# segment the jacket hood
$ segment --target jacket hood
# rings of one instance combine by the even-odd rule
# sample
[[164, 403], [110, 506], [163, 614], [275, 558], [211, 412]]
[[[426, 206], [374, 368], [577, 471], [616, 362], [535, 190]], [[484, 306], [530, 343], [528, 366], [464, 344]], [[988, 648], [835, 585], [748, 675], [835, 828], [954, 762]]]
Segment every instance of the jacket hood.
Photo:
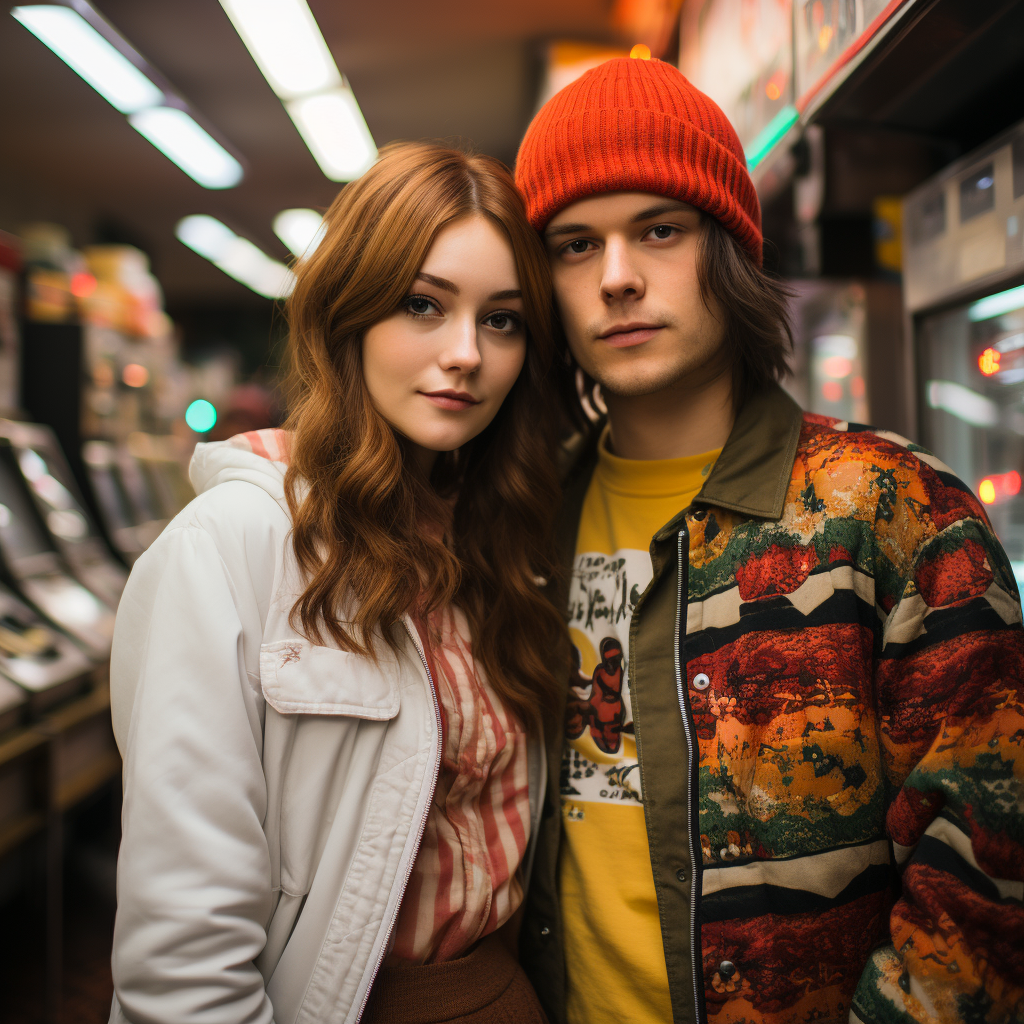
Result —
[[283, 430], [261, 430], [238, 435], [226, 441], [197, 444], [189, 468], [189, 477], [197, 495], [227, 481], [241, 480], [261, 487], [277, 500], [284, 498], [284, 479], [288, 463], [288, 438]]

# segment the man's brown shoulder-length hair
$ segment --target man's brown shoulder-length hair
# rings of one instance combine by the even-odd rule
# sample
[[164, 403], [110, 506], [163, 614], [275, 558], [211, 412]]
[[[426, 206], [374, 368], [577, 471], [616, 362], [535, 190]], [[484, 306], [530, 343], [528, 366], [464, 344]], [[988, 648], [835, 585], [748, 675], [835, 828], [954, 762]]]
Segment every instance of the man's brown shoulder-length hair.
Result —
[[[550, 537], [559, 494], [554, 455], [557, 442], [556, 401], [549, 381], [554, 351], [548, 261], [507, 170], [498, 161], [426, 143], [397, 143], [384, 148], [377, 163], [359, 179], [345, 186], [325, 215], [326, 234], [315, 252], [296, 266], [297, 284], [286, 306], [289, 325], [287, 390], [292, 436], [286, 491], [293, 522], [293, 546], [307, 583], [291, 614], [305, 635], [318, 643], [328, 637], [343, 649], [375, 657], [381, 641], [397, 650], [399, 621], [412, 609], [425, 613], [456, 602], [470, 621], [475, 654], [494, 690], [525, 723], [534, 724], [543, 710], [560, 716], [569, 646], [562, 621], [537, 584], [557, 571]], [[405, 443], [373, 406], [362, 373], [362, 339], [367, 329], [397, 312], [440, 229], [471, 214], [489, 217], [511, 246], [523, 299], [527, 337], [525, 366], [493, 422], [469, 444], [438, 458], [429, 484], [414, 471]]]
[[783, 378], [789, 371], [788, 358], [794, 346], [788, 301], [791, 295], [785, 284], [756, 264], [717, 220], [704, 213], [696, 257], [698, 281], [702, 297], [710, 309], [717, 305], [725, 319], [725, 343], [732, 370], [734, 406], [737, 410], [754, 394]]

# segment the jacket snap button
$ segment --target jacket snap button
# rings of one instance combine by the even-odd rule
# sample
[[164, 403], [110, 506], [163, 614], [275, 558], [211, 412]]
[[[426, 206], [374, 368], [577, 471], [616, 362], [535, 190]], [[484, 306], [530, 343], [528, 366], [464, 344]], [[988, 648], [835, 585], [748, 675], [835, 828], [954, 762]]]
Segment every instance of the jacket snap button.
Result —
[[710, 680], [708, 675], [702, 672], [695, 675], [692, 681], [693, 687], [698, 690], [705, 690], [710, 684]]
[[733, 962], [724, 959], [719, 965], [718, 972], [721, 977], [726, 980], [730, 979], [736, 972], [736, 968]]
[[685, 882], [687, 878], [687, 873], [685, 868], [679, 868], [676, 873], [677, 880], [681, 882]]
[[692, 519], [699, 522], [704, 520], [707, 515], [707, 511], [704, 509], [696, 509], [692, 514]]
[[545, 937], [549, 936], [550, 932], [550, 928], [547, 926], [543, 926], [540, 930], [541, 937]]

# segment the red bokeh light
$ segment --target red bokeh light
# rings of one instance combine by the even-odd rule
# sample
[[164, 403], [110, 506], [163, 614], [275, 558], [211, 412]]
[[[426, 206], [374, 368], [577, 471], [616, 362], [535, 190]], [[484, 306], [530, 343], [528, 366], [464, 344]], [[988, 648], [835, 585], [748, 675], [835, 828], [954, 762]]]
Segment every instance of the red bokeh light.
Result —
[[1001, 354], [993, 348], [989, 347], [982, 352], [978, 359], [979, 368], [984, 375], [989, 376], [996, 374], [1000, 368], [1000, 360]]
[[82, 272], [72, 274], [70, 284], [70, 289], [75, 298], [82, 299], [88, 298], [95, 291], [97, 284], [97, 280], [93, 275]]
[[981, 480], [978, 486], [978, 496], [983, 503], [990, 505], [1007, 498], [1020, 494], [1022, 482], [1020, 474], [1016, 471], [1010, 471], [1002, 474], [994, 474]]
[[836, 380], [829, 380], [822, 383], [822, 394], [825, 399], [830, 402], [839, 402], [842, 398], [842, 387]]

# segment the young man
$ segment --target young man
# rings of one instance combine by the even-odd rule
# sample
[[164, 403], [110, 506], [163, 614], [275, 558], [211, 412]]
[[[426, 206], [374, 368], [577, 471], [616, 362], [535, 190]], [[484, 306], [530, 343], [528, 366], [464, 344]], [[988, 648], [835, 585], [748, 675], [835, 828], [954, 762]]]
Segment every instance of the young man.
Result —
[[760, 209], [738, 138], [721, 111], [665, 62], [619, 59], [602, 65], [556, 95], [531, 123], [518, 156], [517, 179], [551, 255], [556, 297], [572, 363], [601, 393], [608, 418], [580, 440], [565, 485], [567, 609], [580, 661], [570, 682], [559, 816], [553, 804], [537, 852], [522, 940], [522, 957], [553, 1021], [592, 1024], [972, 1021], [990, 1024], [1024, 1019], [1024, 752], [1024, 640], [1018, 592], [1007, 560], [976, 498], [936, 458], [897, 436], [801, 412], [778, 386], [788, 345], [784, 294], [761, 269]]

